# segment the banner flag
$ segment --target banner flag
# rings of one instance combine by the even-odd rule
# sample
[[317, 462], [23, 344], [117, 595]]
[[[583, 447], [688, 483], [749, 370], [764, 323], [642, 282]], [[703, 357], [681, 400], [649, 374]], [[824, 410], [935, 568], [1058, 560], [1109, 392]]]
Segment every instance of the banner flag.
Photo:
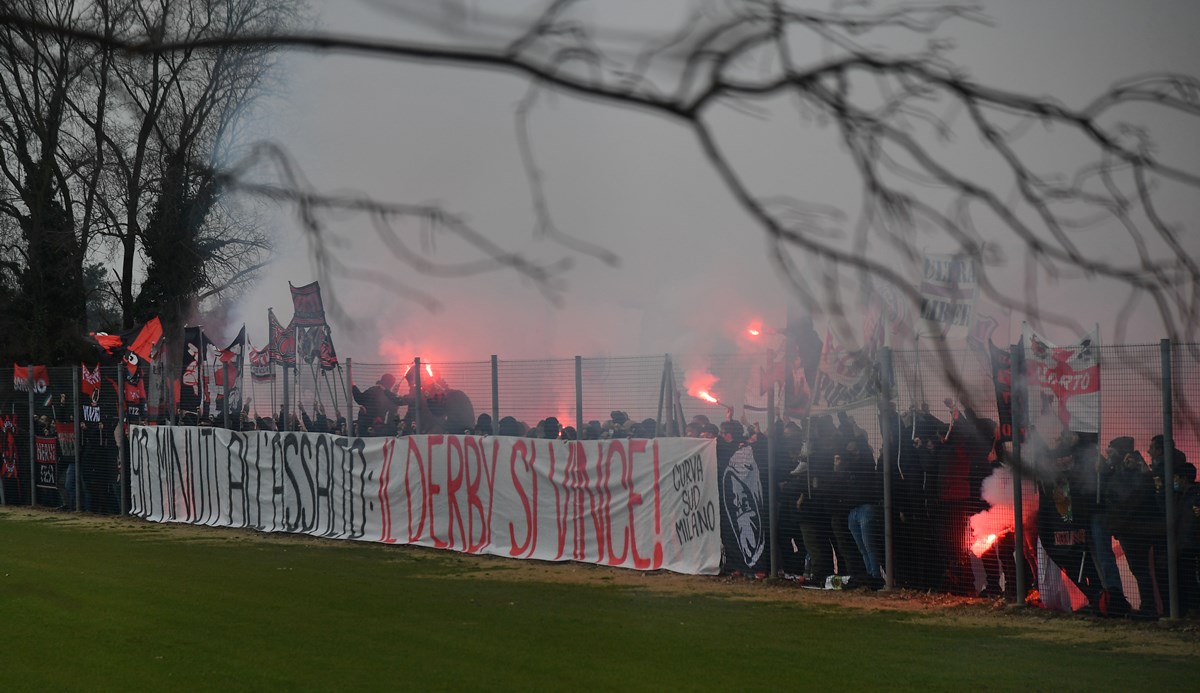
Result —
[[819, 371], [813, 401], [814, 406], [821, 408], [839, 408], [851, 405], [874, 396], [876, 390], [873, 365], [875, 351], [883, 344], [879, 341], [883, 333], [877, 329], [872, 330], [869, 343], [860, 350], [850, 351], [840, 344], [828, 328], [821, 354]]
[[926, 254], [924, 258], [921, 284], [919, 290], [922, 300], [920, 316], [926, 326], [950, 339], [966, 339], [973, 323], [974, 309], [978, 291], [977, 269], [974, 259], [960, 255]]
[[336, 369], [338, 365], [338, 359], [334, 345], [332, 341], [331, 330], [329, 326], [325, 326], [323, 339], [320, 344], [318, 359], [321, 369], [327, 371]]
[[257, 351], [251, 344], [249, 347], [249, 365], [251, 378], [255, 381], [271, 381], [275, 379], [274, 369], [268, 347]]
[[321, 296], [319, 282], [315, 282], [299, 287], [294, 287], [289, 281], [289, 286], [293, 302], [294, 309], [292, 324], [297, 327], [313, 327], [327, 325]]
[[225, 349], [220, 350], [219, 360], [223, 363], [229, 363], [239, 371], [242, 365], [246, 342], [246, 330], [244, 324], [237, 336]]
[[269, 328], [268, 352], [273, 363], [281, 363], [288, 366], [296, 366], [296, 332], [291, 322], [286, 329], [276, 317], [272, 310], [268, 308]]
[[[32, 365], [32, 371], [34, 392], [38, 395], [44, 396], [49, 394], [50, 383], [48, 370], [45, 365]], [[18, 392], [28, 392], [28, 388], [30, 373], [30, 367], [14, 364], [13, 388]]]
[[1030, 423], [1041, 422], [1039, 428], [1047, 438], [1052, 437], [1056, 427], [1046, 427], [1047, 420], [1056, 421], [1062, 429], [1078, 432], [1099, 433], [1100, 419], [1100, 373], [1098, 333], [1096, 327], [1073, 346], [1056, 347], [1035, 332], [1026, 324], [1023, 331], [1026, 364], [1025, 373], [1028, 380]]
[[349, 438], [320, 433], [211, 430], [211, 435], [197, 436], [191, 428], [132, 426], [129, 441], [131, 514], [148, 520], [292, 532], [324, 537], [428, 546], [468, 553], [553, 561], [578, 561], [643, 570], [665, 569], [687, 574], [716, 574], [721, 566], [721, 531], [715, 444], [711, 440], [678, 438], [577, 441], [451, 435], [365, 438]]
[[1013, 440], [1012, 401], [1012, 381], [1011, 354], [1008, 350], [999, 348], [989, 342], [991, 366], [998, 412], [998, 424], [1000, 428], [1000, 441], [1008, 442]]
[[75, 460], [77, 453], [77, 448], [74, 423], [70, 422], [55, 422], [55, 430], [58, 440], [60, 452], [61, 456], [65, 459]]
[[99, 390], [101, 383], [101, 375], [99, 362], [91, 371], [85, 364], [81, 364], [81, 388], [82, 394], [86, 397], [94, 399], [94, 394]]
[[185, 327], [185, 351], [182, 364], [181, 384], [179, 396], [179, 407], [186, 411], [195, 412], [203, 416], [203, 408], [207, 378], [202, 379], [203, 365], [206, 361], [211, 342], [200, 326]]
[[[231, 411], [236, 413], [242, 407], [241, 375], [244, 365], [246, 346], [247, 342], [245, 325], [243, 325], [237, 336], [225, 349], [220, 350], [219, 361], [214, 377], [219, 387], [218, 392], [218, 408], [223, 411], [227, 400]], [[231, 383], [225, 383], [225, 364], [228, 364], [229, 374]]]
[[327, 325], [307, 327], [295, 327], [298, 350], [297, 357], [305, 363], [312, 363], [320, 360], [322, 347], [324, 343]]
[[37, 475], [35, 481], [36, 487], [46, 489], [57, 489], [57, 464], [58, 460], [57, 445], [57, 437], [36, 436], [34, 448]]

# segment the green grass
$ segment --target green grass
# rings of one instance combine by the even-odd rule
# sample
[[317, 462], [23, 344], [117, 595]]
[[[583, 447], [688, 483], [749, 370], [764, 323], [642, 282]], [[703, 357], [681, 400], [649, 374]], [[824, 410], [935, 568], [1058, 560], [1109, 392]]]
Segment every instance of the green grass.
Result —
[[[425, 550], [343, 542], [259, 541], [234, 532], [123, 521], [82, 523], [64, 515], [0, 511], [0, 658], [4, 690], [301, 689], [305, 690], [456, 689], [509, 690], [551, 689], [764, 690], [784, 689], [877, 690], [1190, 690], [1197, 679], [1197, 635], [1190, 631], [1117, 627], [1111, 638], [1044, 639], [1045, 621], [1003, 615], [961, 622], [941, 614], [844, 609], [800, 600], [743, 600], [720, 595], [721, 583], [697, 577], [693, 594], [608, 585], [574, 584], [521, 578], [502, 561]], [[1167, 655], [1132, 653], [1124, 646], [1135, 637], [1165, 638]], [[1060, 618], [1053, 625], [1095, 629], [1096, 623]]]

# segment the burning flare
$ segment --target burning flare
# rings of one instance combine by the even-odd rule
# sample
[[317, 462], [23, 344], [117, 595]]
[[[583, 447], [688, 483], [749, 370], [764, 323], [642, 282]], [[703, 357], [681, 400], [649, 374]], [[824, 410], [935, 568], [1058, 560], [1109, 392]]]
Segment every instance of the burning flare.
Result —
[[996, 534], [990, 534], [978, 540], [970, 547], [971, 552], [977, 557], [981, 557], [994, 545], [998, 538]]
[[704, 370], [694, 370], [688, 372], [685, 377], [685, 387], [688, 394], [693, 397], [699, 398], [711, 403], [718, 404], [718, 399], [710, 393], [714, 385], [718, 382], [718, 378]]

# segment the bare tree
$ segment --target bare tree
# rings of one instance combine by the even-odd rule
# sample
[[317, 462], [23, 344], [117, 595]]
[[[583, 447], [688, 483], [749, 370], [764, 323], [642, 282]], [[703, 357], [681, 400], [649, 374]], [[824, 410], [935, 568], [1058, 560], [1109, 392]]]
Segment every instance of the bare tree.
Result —
[[[87, 243], [76, 234], [77, 215], [75, 196], [78, 190], [76, 170], [86, 156], [74, 139], [67, 100], [79, 87], [89, 55], [96, 51], [91, 45], [63, 35], [48, 34], [16, 26], [0, 28], [0, 92], [4, 115], [0, 122], [0, 214], [15, 221], [20, 231], [19, 241], [9, 245], [12, 272], [18, 276], [21, 299], [15, 302], [22, 315], [16, 337], [25, 355], [43, 354], [61, 358], [82, 338], [84, 309], [82, 265]], [[71, 25], [81, 20], [71, 2], [63, 0], [47, 3], [29, 0], [11, 5], [34, 20]]]
[[[1199, 85], [1189, 76], [1158, 75], [1121, 82], [1081, 107], [980, 84], [948, 61], [942, 32], [951, 21], [986, 22], [976, 6], [962, 3], [902, 4], [886, 8], [837, 1], [827, 10], [811, 10], [783, 0], [703, 0], [667, 32], [611, 29], [587, 18], [585, 0], [550, 0], [521, 13], [506, 13], [483, 3], [397, 3], [380, 7], [437, 40], [371, 39], [310, 33], [168, 38], [156, 34], [121, 40], [49, 20], [14, 15], [0, 16], [0, 24], [83, 41], [135, 55], [160, 56], [207, 48], [274, 46], [371, 54], [397, 60], [503, 72], [528, 78], [531, 93], [518, 110], [518, 130], [538, 222], [536, 231], [560, 242], [570, 251], [612, 258], [555, 225], [526, 129], [528, 113], [543, 90], [610, 104], [666, 119], [691, 133], [732, 197], [771, 239], [773, 261], [802, 299], [836, 317], [844, 315], [862, 278], [891, 285], [917, 308], [921, 298], [901, 268], [864, 251], [881, 243], [908, 264], [920, 261], [915, 228], [933, 228], [960, 256], [978, 263], [981, 288], [993, 302], [1024, 312], [1031, 320], [1074, 326], [1070, 316], [1047, 314], [1037, 296], [1043, 281], [1072, 273], [1104, 278], [1127, 288], [1124, 316], [1139, 300], [1150, 299], [1172, 337], [1194, 341], [1200, 307], [1200, 274], [1194, 250], [1158, 212], [1158, 192], [1167, 186], [1198, 187], [1200, 175], [1161, 158], [1147, 133], [1114, 120], [1113, 113], [1126, 104], [1146, 103], [1187, 116], [1200, 115]], [[799, 194], [785, 199], [757, 193], [712, 122], [714, 113], [730, 109], [752, 110], [789, 98], [795, 116], [831, 123], [858, 171], [864, 203], [849, 243], [832, 232], [828, 211]], [[311, 189], [278, 148], [262, 148], [283, 174], [279, 185], [254, 184], [245, 175], [252, 162], [220, 172], [227, 184], [296, 203], [315, 238], [324, 230], [318, 211], [333, 207], [361, 210], [381, 220], [377, 227], [399, 258], [426, 272], [478, 271], [493, 266], [512, 267], [550, 288], [564, 265], [540, 266], [487, 242], [487, 236], [440, 208], [327, 196]], [[473, 241], [486, 260], [464, 267], [444, 267], [413, 251], [386, 221], [399, 216], [419, 216]], [[1087, 161], [1069, 174], [1042, 172], [1021, 145], [1030, 134], [1052, 132], [1056, 138], [1078, 138], [1089, 150]], [[1080, 239], [1080, 229], [1096, 222], [1115, 223], [1126, 230], [1137, 253], [1115, 261]], [[997, 288], [994, 276], [1011, 262], [997, 251], [1006, 242], [1019, 246], [1026, 279], [1024, 295], [1014, 297]], [[872, 47], [872, 38], [885, 31], [924, 38], [912, 51], [885, 51]], [[965, 162], [940, 147], [953, 135], [979, 145], [979, 157]], [[318, 243], [318, 258], [328, 272], [344, 262]], [[985, 166], [1001, 174], [986, 178], [976, 174]]]
[[[4, 268], [16, 279], [20, 295], [13, 305], [27, 312], [11, 342], [43, 358], [61, 359], [76, 349], [85, 330], [85, 296], [97, 293], [92, 271], [84, 281], [84, 264], [118, 258], [109, 290], [119, 303], [125, 327], [160, 312], [169, 324], [180, 324], [202, 299], [240, 289], [265, 265], [271, 248], [256, 217], [223, 202], [218, 161], [235, 156], [239, 144], [229, 134], [263, 88], [273, 64], [271, 46], [230, 46], [141, 55], [119, 50], [120, 43], [145, 34], [179, 42], [277, 30], [294, 25], [303, 4], [290, 0], [108, 0], [33, 2], [6, 3], [3, 9], [24, 21], [0, 27], [0, 215], [15, 220], [19, 235], [5, 234]], [[71, 27], [103, 38], [100, 43], [34, 28], [41, 24]]]

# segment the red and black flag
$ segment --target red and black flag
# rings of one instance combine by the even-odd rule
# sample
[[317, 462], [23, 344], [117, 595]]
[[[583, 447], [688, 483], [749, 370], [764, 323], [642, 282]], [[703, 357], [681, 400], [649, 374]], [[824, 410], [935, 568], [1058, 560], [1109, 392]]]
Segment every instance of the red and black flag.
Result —
[[[220, 350], [219, 355], [220, 364], [215, 375], [216, 381], [221, 390], [219, 399], [222, 407], [227, 400], [232, 412], [240, 409], [242, 400], [241, 385], [241, 375], [244, 362], [244, 353], [246, 349], [246, 332], [244, 324], [239, 333], [227, 348]], [[229, 383], [225, 382], [226, 367], [228, 369]]]
[[23, 366], [14, 364], [14, 378], [13, 382], [14, 390], [27, 393], [31, 374], [35, 393], [46, 393], [49, 389], [49, 376], [47, 367], [43, 365]]
[[52, 397], [50, 389], [49, 371], [45, 365], [22, 366], [14, 364], [14, 390], [26, 393], [29, 389], [29, 382], [32, 376], [33, 391], [38, 401], [44, 406], [49, 405]]
[[252, 344], [249, 348], [249, 359], [250, 373], [253, 380], [258, 381], [269, 381], [274, 380], [274, 369], [268, 347], [260, 350], [253, 349]]
[[97, 363], [93, 370], [89, 370], [86, 364], [81, 364], [81, 380], [80, 382], [82, 394], [88, 398], [94, 398], [100, 387], [101, 381], [100, 365]]
[[292, 320], [292, 324], [297, 327], [315, 327], [327, 325], [321, 296], [319, 282], [313, 282], [305, 286], [295, 287], [289, 281], [289, 286], [293, 300], [294, 312]]
[[141, 325], [116, 335], [100, 332], [90, 334], [105, 354], [125, 360], [131, 373], [137, 369], [141, 362], [150, 362], [156, 355], [156, 349], [163, 335], [160, 319], [156, 317]]
[[296, 365], [296, 332], [292, 324], [285, 329], [269, 307], [268, 311], [269, 325], [269, 336], [268, 351], [271, 361], [291, 366]]
[[323, 338], [320, 344], [319, 353], [319, 363], [321, 368], [326, 371], [333, 370], [338, 367], [338, 359], [331, 335], [331, 329], [326, 325], [323, 332]]
[[186, 327], [184, 331], [185, 337], [185, 349], [183, 355], [179, 407], [187, 411], [201, 412], [202, 402], [206, 399], [204, 391], [207, 383], [203, 373], [206, 359], [211, 342], [200, 327]]

